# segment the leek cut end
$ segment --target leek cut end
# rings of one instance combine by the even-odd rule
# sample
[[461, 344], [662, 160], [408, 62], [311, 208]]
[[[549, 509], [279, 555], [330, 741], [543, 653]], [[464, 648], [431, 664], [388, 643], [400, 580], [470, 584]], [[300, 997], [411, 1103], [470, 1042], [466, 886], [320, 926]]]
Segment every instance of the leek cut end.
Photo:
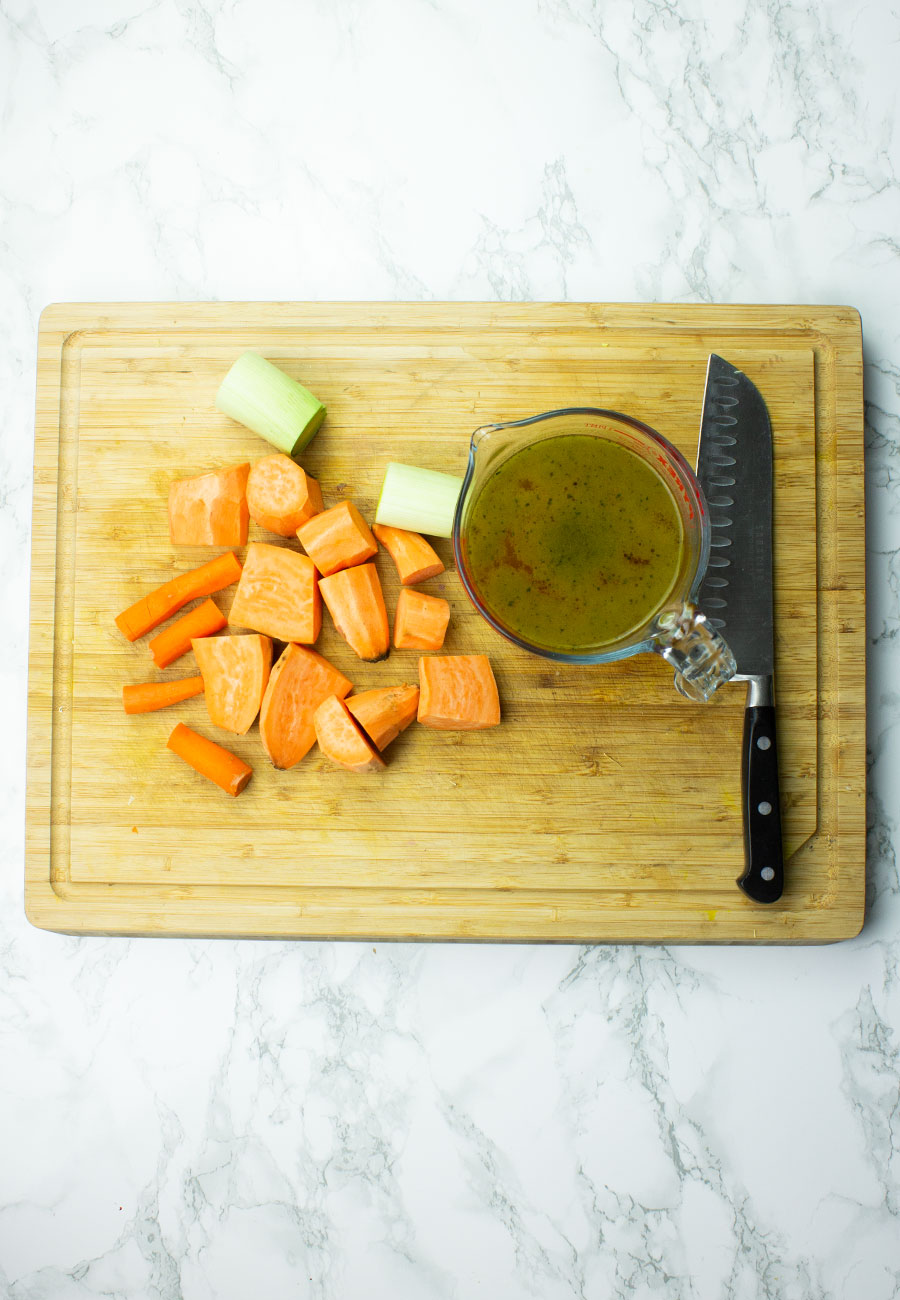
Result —
[[323, 404], [319, 403], [318, 408], [312, 415], [296, 442], [290, 454], [294, 457], [299, 456], [311, 441], [326, 417], [327, 409]]

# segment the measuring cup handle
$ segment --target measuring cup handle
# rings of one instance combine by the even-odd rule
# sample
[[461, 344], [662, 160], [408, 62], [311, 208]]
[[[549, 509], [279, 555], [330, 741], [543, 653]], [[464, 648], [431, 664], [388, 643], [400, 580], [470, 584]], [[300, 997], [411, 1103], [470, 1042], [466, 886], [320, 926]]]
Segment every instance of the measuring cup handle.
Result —
[[659, 630], [657, 642], [653, 648], [675, 669], [675, 687], [686, 698], [702, 702], [708, 701], [719, 686], [731, 679], [737, 670], [734, 655], [723, 638], [709, 623], [704, 614], [692, 606], [686, 605], [679, 611], [668, 611], [658, 619]]

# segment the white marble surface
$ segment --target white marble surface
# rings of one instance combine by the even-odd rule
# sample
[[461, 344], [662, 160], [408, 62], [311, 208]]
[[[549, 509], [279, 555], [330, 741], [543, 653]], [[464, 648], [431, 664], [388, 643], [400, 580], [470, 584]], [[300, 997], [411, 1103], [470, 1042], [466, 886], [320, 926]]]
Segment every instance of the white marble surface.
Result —
[[[349, 1300], [612, 1297], [887, 1300], [900, 1295], [900, 881], [897, 868], [900, 743], [900, 325], [900, 150], [897, 91], [900, 14], [892, 1], [786, 0], [60, 0], [0, 0], [0, 699], [0, 1296], [21, 1300], [74, 1300], [92, 1296]], [[870, 566], [870, 918], [860, 938], [833, 948], [791, 950], [185, 942], [63, 938], [30, 929], [22, 910], [25, 691], [35, 328], [40, 308], [51, 300], [340, 297], [835, 302], [859, 307], [865, 324]]]

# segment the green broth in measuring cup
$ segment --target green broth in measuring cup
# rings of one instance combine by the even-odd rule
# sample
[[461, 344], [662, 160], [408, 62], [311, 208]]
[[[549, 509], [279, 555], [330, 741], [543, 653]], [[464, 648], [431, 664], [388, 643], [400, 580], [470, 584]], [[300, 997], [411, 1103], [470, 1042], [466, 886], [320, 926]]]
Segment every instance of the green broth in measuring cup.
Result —
[[684, 531], [680, 512], [665, 481], [644, 458], [619, 443], [589, 434], [563, 434], [538, 440], [511, 455], [489, 475], [472, 504], [466, 527], [466, 563], [483, 603], [495, 618], [523, 640], [555, 650], [573, 652], [608, 645], [642, 626], [664, 605], [679, 577], [683, 561]]

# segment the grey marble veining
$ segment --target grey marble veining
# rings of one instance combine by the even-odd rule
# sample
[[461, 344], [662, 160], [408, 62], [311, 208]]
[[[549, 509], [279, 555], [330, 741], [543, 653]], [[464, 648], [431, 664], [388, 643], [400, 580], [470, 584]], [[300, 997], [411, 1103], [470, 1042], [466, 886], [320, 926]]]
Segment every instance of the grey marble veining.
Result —
[[[897, 866], [900, 753], [900, 206], [897, 80], [900, 16], [894, 4], [560, 0], [337, 0], [0, 0], [0, 718], [0, 1295], [15, 1300], [290, 1297], [330, 1300], [617, 1297], [675, 1300], [886, 1300], [900, 1295], [900, 883]], [[30, 929], [22, 914], [25, 694], [35, 330], [40, 309], [52, 300], [344, 298], [845, 302], [861, 310], [865, 341], [869, 682], [869, 920], [859, 939], [834, 947], [793, 950], [258, 943], [65, 938]]]

